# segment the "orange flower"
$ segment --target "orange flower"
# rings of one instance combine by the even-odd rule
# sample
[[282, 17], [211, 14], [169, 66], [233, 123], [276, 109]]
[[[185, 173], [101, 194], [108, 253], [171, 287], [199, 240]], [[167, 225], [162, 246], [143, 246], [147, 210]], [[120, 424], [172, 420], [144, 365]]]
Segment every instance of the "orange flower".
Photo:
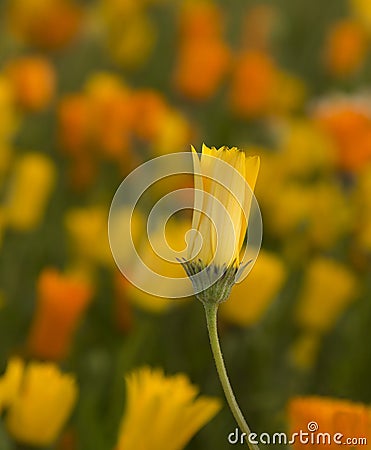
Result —
[[34, 111], [42, 110], [48, 106], [54, 94], [56, 85], [56, 78], [54, 69], [47, 59], [40, 57], [23, 57], [10, 61], [6, 68], [7, 73], [13, 85], [16, 99], [21, 107]]
[[208, 99], [215, 93], [227, 71], [230, 60], [230, 51], [222, 38], [223, 27], [222, 12], [217, 5], [207, 1], [196, 2], [191, 0], [185, 3], [180, 16], [180, 42], [179, 55], [173, 75], [173, 81], [176, 90], [190, 99], [198, 101]]
[[63, 47], [69, 43], [76, 35], [79, 31], [82, 20], [82, 10], [78, 5], [68, 0], [14, 0], [10, 2], [9, 15], [9, 20], [12, 31], [22, 39], [31, 44], [46, 49], [58, 49]]
[[180, 15], [180, 35], [181, 39], [185, 39], [192, 38], [196, 40], [212, 40], [220, 38], [222, 34], [223, 27], [222, 12], [215, 3], [204, 1], [191, 1], [185, 2], [185, 4]]
[[[136, 111], [132, 93], [116, 76], [106, 73], [93, 74], [88, 81], [84, 93], [65, 96], [60, 103], [58, 112], [60, 141], [63, 149], [73, 157], [71, 172], [72, 184], [77, 188], [83, 188], [90, 184], [96, 172], [100, 158], [113, 159], [118, 163], [125, 173], [134, 165], [133, 154], [128, 159]], [[138, 117], [138, 121], [143, 119]]]
[[[309, 434], [309, 439], [314, 439], [314, 448], [327, 448], [332, 449], [339, 448], [339, 443], [334, 442], [334, 437], [340, 439], [342, 444], [346, 444], [346, 439], [359, 438], [366, 438], [369, 443], [371, 436], [371, 417], [370, 410], [364, 405], [344, 400], [316, 397], [296, 397], [291, 400], [289, 404], [289, 420], [291, 433], [300, 433], [300, 430]], [[302, 449], [311, 448], [313, 446], [300, 442], [298, 436], [293, 446], [294, 449]], [[328, 442], [329, 437], [324, 434], [329, 433], [331, 441], [330, 446]], [[318, 424], [318, 430], [315, 429]], [[312, 426], [314, 431], [311, 432]], [[327, 439], [324, 443], [323, 439]], [[318, 441], [320, 445], [316, 445]]]
[[81, 153], [83, 149], [84, 149], [89, 138], [90, 130], [89, 106], [86, 97], [80, 93], [75, 95], [68, 95], [62, 98], [58, 107], [59, 131], [60, 139], [63, 151], [65, 151], [75, 155]]
[[273, 61], [269, 55], [260, 51], [246, 51], [241, 55], [236, 64], [233, 75], [230, 100], [233, 111], [238, 115], [246, 117], [253, 117], [260, 116], [268, 112], [276, 83], [277, 73], [275, 65]]
[[134, 93], [132, 101], [133, 101], [132, 105], [134, 113], [133, 130], [140, 138], [151, 141], [157, 137], [162, 121], [168, 111], [168, 107], [165, 100], [161, 94], [153, 90], [141, 90]]
[[30, 354], [36, 357], [55, 360], [59, 360], [65, 358], [69, 351], [74, 332], [81, 317], [88, 305], [92, 297], [92, 287], [86, 282], [68, 275], [64, 275], [53, 269], [45, 269], [40, 275], [38, 282], [38, 295], [36, 311], [28, 338], [28, 347]]
[[93, 133], [94, 145], [98, 147], [105, 156], [110, 157], [120, 157], [122, 153], [128, 150], [129, 146], [131, 126], [133, 121], [132, 96], [129, 90], [121, 83], [120, 79], [112, 75], [103, 73], [99, 73], [90, 78], [86, 88], [89, 106], [91, 125]]
[[356, 100], [343, 100], [341, 99], [326, 103], [315, 110], [315, 115], [320, 125], [332, 138], [336, 144], [337, 158], [337, 164], [340, 169], [352, 172], [357, 172], [369, 162], [371, 161], [371, 113], [368, 106], [361, 101]]
[[204, 100], [209, 98], [216, 92], [228, 69], [230, 58], [230, 53], [228, 48], [221, 39], [210, 39], [200, 40], [193, 38], [186, 41], [180, 48], [179, 57], [174, 74], [174, 80], [175, 88], [185, 96], [193, 100]]
[[336, 77], [345, 77], [351, 75], [360, 69], [365, 60], [367, 48], [367, 37], [362, 27], [356, 22], [349, 20], [343, 20], [334, 24], [330, 29], [325, 42], [325, 64], [330, 74]]

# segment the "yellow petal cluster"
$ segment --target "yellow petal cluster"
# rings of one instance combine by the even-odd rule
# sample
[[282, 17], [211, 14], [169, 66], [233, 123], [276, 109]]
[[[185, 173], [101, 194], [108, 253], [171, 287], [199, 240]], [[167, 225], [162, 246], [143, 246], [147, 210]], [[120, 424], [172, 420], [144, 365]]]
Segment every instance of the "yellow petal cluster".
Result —
[[133, 372], [126, 377], [127, 389], [127, 404], [121, 427], [118, 443], [117, 450], [179, 450], [183, 448], [198, 430], [214, 417], [220, 409], [221, 405], [218, 399], [204, 396], [196, 398], [198, 390], [183, 373], [170, 376], [166, 376], [159, 370], [144, 367]]
[[[196, 232], [191, 240], [188, 250], [188, 259], [196, 259], [207, 265], [211, 263], [216, 266], [220, 267], [240, 264], [240, 255], [247, 229], [247, 222], [251, 205], [253, 188], [254, 189], [259, 169], [260, 160], [258, 156], [246, 157], [245, 152], [234, 147], [209, 148], [203, 144], [201, 160], [192, 146], [195, 180], [195, 195], [192, 228]], [[201, 236], [202, 240], [201, 250], [197, 252]]]
[[26, 366], [20, 359], [14, 358], [9, 361], [6, 373], [0, 380], [0, 409], [7, 409], [6, 420], [6, 427], [16, 441], [35, 446], [49, 446], [55, 441], [69, 416], [76, 400], [77, 394], [77, 386], [73, 376], [61, 373], [56, 365], [49, 363], [40, 363], [32, 362]]

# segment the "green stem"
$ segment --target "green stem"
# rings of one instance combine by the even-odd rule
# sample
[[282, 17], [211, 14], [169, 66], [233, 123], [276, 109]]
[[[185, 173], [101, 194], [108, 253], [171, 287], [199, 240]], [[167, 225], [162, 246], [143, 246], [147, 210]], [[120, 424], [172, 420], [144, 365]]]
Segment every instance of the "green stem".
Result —
[[250, 429], [244, 418], [244, 417], [239, 407], [235, 397], [228, 377], [219, 341], [217, 329], [217, 316], [218, 304], [216, 303], [204, 304], [206, 315], [207, 325], [211, 347], [219, 378], [222, 385], [225, 396], [231, 411], [240, 429], [245, 435], [245, 440], [251, 450], [259, 450], [258, 446], [249, 442], [248, 438], [251, 433]]

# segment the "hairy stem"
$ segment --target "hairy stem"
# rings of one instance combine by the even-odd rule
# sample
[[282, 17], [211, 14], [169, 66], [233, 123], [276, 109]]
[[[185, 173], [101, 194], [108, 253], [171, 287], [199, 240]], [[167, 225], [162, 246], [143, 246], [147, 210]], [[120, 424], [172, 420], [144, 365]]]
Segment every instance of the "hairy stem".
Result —
[[228, 376], [219, 342], [217, 327], [217, 317], [218, 303], [204, 303], [205, 308], [208, 332], [212, 351], [218, 374], [228, 405], [240, 429], [245, 435], [245, 441], [251, 450], [259, 450], [259, 447], [255, 444], [250, 443], [248, 438], [251, 433], [250, 429], [239, 407], [232, 389]]

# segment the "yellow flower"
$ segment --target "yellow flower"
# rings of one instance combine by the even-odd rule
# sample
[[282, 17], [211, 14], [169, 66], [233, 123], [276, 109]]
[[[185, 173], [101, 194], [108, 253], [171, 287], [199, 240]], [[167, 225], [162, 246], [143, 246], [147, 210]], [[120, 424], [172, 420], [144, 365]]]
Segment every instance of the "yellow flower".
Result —
[[21, 360], [11, 359], [6, 373], [0, 381], [0, 395], [6, 400], [5, 405], [7, 407], [6, 424], [8, 430], [15, 440], [26, 444], [38, 446], [49, 446], [56, 440], [74, 405], [77, 395], [77, 387], [74, 377], [68, 374], [62, 374], [54, 364], [32, 362], [25, 368]]
[[247, 326], [256, 323], [264, 313], [284, 283], [286, 276], [285, 268], [283, 263], [275, 254], [262, 250], [248, 278], [235, 286], [231, 293], [230, 299], [221, 305], [220, 311], [223, 318], [231, 322], [241, 326]]
[[240, 266], [244, 267], [243, 246], [253, 197], [253, 193], [259, 169], [260, 161], [258, 156], [246, 157], [245, 152], [234, 147], [209, 148], [203, 144], [201, 160], [192, 146], [192, 151], [194, 170], [194, 184], [195, 188], [192, 227], [188, 236], [187, 259], [178, 259], [192, 282], [194, 293], [202, 303], [216, 300], [219, 304], [227, 299], [236, 280]]
[[[68, 211], [65, 218], [65, 225], [70, 238], [72, 250], [77, 259], [83, 262], [94, 262], [109, 266], [113, 265], [112, 255], [111, 254], [107, 234], [107, 221], [108, 213], [104, 207], [96, 206], [88, 208], [76, 208]], [[96, 244], [91, 245], [92, 241]]]
[[209, 148], [203, 144], [201, 159], [200, 161], [194, 148], [192, 148], [195, 173], [195, 200], [192, 226], [192, 230], [197, 230], [203, 241], [200, 252], [195, 255], [199, 239], [193, 239], [189, 246], [188, 259], [198, 258], [205, 266], [211, 264], [220, 267], [233, 265], [238, 267], [240, 263], [240, 256], [247, 228], [247, 222], [252, 196], [246, 187], [246, 182], [250, 186], [251, 192], [254, 189], [259, 169], [259, 157], [247, 157], [243, 151], [233, 147]]
[[[186, 246], [184, 238], [189, 228], [189, 224], [185, 221], [172, 219], [168, 221], [164, 230], [160, 227], [154, 230], [150, 237], [150, 241], [144, 240], [138, 248], [139, 257], [142, 262], [138, 264], [133, 264], [133, 269], [134, 279], [140, 281], [140, 289], [130, 283], [127, 287], [127, 292], [129, 301], [140, 308], [153, 313], [161, 313], [178, 304], [184, 303], [180, 300], [176, 302], [171, 301], [170, 298], [177, 298], [182, 296], [184, 287], [180, 282], [184, 277], [184, 272], [181, 267], [174, 258], [174, 252], [180, 252], [184, 250]], [[155, 283], [158, 283], [158, 276], [162, 276], [160, 291], [156, 291]], [[152, 277], [152, 273], [148, 271], [146, 267], [155, 272], [155, 278]], [[159, 295], [164, 292], [167, 292], [168, 298]]]
[[153, 150], [156, 155], [161, 155], [174, 152], [179, 150], [180, 151], [184, 148], [189, 140], [190, 134], [190, 126], [187, 121], [186, 118], [176, 111], [171, 109], [165, 113], [159, 127], [158, 134], [155, 138], [153, 144]]
[[127, 404], [119, 435], [117, 450], [169, 450], [182, 450], [188, 442], [198, 430], [214, 417], [221, 407], [219, 399], [204, 396], [197, 398], [198, 388], [191, 384], [186, 375], [181, 374], [165, 377], [161, 370], [154, 370], [144, 366], [126, 377], [127, 389]]
[[281, 137], [279, 145], [278, 162], [282, 168], [287, 174], [304, 178], [312, 176], [318, 172], [329, 172], [335, 165], [336, 158], [334, 146], [331, 140], [313, 121], [298, 119], [286, 121], [282, 128]]
[[371, 32], [371, 5], [369, 0], [348, 0], [350, 8], [352, 13], [360, 22], [365, 28], [369, 32]]
[[296, 319], [299, 325], [305, 329], [314, 331], [321, 333], [328, 331], [351, 301], [353, 301], [357, 293], [357, 281], [354, 275], [344, 266], [332, 260], [324, 258], [317, 258], [309, 264], [303, 287], [297, 307], [296, 312]]
[[11, 83], [9, 79], [3, 75], [0, 75], [0, 142], [4, 145], [10, 141], [14, 135], [17, 130], [19, 122], [19, 118], [17, 116], [15, 108], [15, 95], [14, 88]]
[[55, 168], [51, 160], [45, 156], [39, 153], [29, 153], [20, 157], [16, 164], [14, 175], [9, 190], [5, 208], [6, 221], [8, 225], [17, 230], [26, 230], [33, 229], [39, 225], [49, 196], [53, 187], [55, 178]]
[[141, 66], [146, 63], [154, 47], [157, 40], [156, 28], [148, 15], [141, 13], [136, 14], [131, 14], [124, 18], [117, 20], [110, 25], [107, 25], [108, 36], [107, 41], [107, 47], [115, 62], [129, 68], [136, 68]]

